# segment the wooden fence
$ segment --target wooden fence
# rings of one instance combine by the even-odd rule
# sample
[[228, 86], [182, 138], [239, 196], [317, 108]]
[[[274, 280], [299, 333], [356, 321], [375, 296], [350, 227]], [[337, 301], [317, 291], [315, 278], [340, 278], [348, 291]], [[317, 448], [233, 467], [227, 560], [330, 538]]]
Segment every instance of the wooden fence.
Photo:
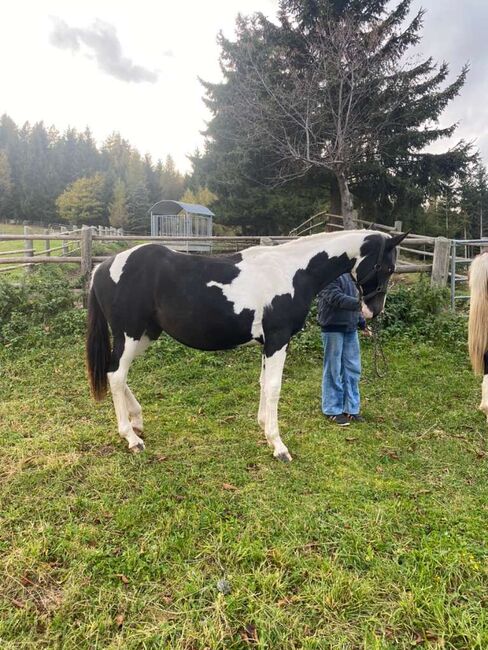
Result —
[[[129, 245], [146, 242], [156, 242], [184, 250], [185, 244], [199, 242], [206, 245], [211, 252], [217, 254], [235, 252], [254, 245], [273, 245], [294, 239], [302, 233], [291, 233], [287, 236], [277, 236], [261, 237], [257, 236], [185, 237], [159, 237], [121, 234], [119, 230], [100, 227], [84, 226], [77, 230], [36, 233], [31, 233], [27, 226], [23, 235], [0, 235], [0, 241], [23, 241], [23, 248], [0, 252], [0, 272], [25, 267], [28, 271], [36, 264], [79, 264], [82, 277], [87, 278], [94, 264], [108, 258], [108, 253], [100, 254], [94, 248], [97, 244], [116, 243]], [[425, 272], [431, 274], [433, 283], [446, 285], [449, 272], [449, 240], [409, 234], [400, 247], [400, 258], [395, 272], [400, 274]], [[321, 224], [321, 230], [339, 230], [343, 228], [340, 216], [320, 213], [321, 217], [327, 216], [327, 221]], [[396, 232], [395, 227], [375, 224], [374, 228], [392, 233]], [[34, 242], [44, 242], [44, 246], [34, 248]], [[370, 225], [370, 223], [359, 219], [360, 225]]]

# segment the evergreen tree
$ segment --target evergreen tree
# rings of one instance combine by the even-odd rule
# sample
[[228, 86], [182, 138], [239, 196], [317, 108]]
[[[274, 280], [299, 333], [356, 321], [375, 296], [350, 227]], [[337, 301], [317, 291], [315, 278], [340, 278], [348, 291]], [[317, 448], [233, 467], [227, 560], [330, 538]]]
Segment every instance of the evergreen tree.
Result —
[[12, 187], [11, 176], [11, 172], [7, 154], [4, 150], [0, 150], [0, 217], [7, 218], [9, 215]]
[[152, 205], [146, 179], [144, 164], [138, 153], [133, 152], [128, 163], [126, 178], [127, 194], [128, 228], [131, 232], [135, 232], [145, 234], [148, 232], [150, 223], [149, 210]]
[[179, 200], [185, 189], [185, 182], [184, 178], [176, 169], [174, 161], [172, 157], [169, 154], [161, 168], [159, 181], [160, 193], [161, 199], [172, 200]]
[[129, 224], [129, 215], [127, 207], [127, 193], [126, 186], [123, 180], [118, 179], [114, 186], [113, 195], [113, 199], [109, 206], [109, 221], [111, 225], [117, 228], [127, 228]]
[[146, 154], [143, 160], [144, 173], [146, 185], [148, 190], [149, 202], [151, 206], [161, 199], [160, 192], [160, 171], [161, 173], [160, 160], [154, 167], [150, 156]]
[[84, 224], [89, 225], [107, 225], [105, 195], [105, 184], [106, 180], [103, 174], [98, 173], [91, 177], [84, 177], [77, 180], [73, 183], [57, 198], [56, 203], [57, 208], [60, 219], [69, 223], [80, 225]]
[[[153, 165], [150, 156], [142, 157], [120, 134], [114, 133], [107, 139], [99, 151], [88, 128], [82, 133], [71, 127], [61, 134], [54, 126], [46, 127], [42, 122], [32, 125], [27, 122], [20, 129], [7, 114], [0, 117], [0, 211], [10, 218], [49, 223], [56, 222], [59, 205], [65, 219], [80, 224], [79, 210], [87, 223], [106, 223], [110, 203], [114, 201], [114, 191], [118, 182], [124, 182], [126, 190], [126, 205], [131, 217], [133, 227], [145, 232], [149, 222], [147, 211], [152, 204], [161, 199], [161, 182], [177, 199], [183, 193], [185, 180], [175, 167], [172, 159], [168, 157], [166, 166], [160, 163]], [[91, 216], [85, 207], [93, 201], [94, 212]], [[117, 189], [117, 196], [120, 203], [121, 190], [120, 185]]]
[[414, 65], [405, 64], [407, 50], [419, 41], [423, 11], [405, 25], [411, 0], [402, 0], [392, 9], [386, 0], [281, 0], [278, 25], [258, 14], [251, 18], [238, 18], [236, 42], [220, 37], [223, 84], [205, 84], [207, 103], [214, 115], [208, 126], [204, 158], [195, 162], [198, 168], [206, 167], [206, 184], [220, 195], [229, 178], [237, 175], [253, 188], [304, 178], [314, 169], [335, 193], [339, 190], [343, 213], [351, 221], [351, 187], [361, 205], [368, 207], [376, 204], [392, 218], [401, 213], [406, 205], [419, 207], [428, 195], [434, 183], [451, 179], [465, 167], [469, 158], [469, 147], [461, 142], [453, 151], [439, 155], [425, 154], [425, 148], [432, 143], [454, 133], [455, 125], [442, 129], [435, 125], [445, 107], [459, 92], [465, 80], [465, 68], [452, 84], [447, 84], [448, 64], [436, 65], [430, 57]]

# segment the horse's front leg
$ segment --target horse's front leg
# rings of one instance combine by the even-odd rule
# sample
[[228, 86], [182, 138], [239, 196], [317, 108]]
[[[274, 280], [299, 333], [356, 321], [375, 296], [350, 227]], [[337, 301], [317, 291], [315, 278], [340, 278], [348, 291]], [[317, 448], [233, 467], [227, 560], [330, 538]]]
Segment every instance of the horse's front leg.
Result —
[[278, 416], [278, 405], [281, 389], [282, 378], [284, 363], [286, 358], [287, 346], [287, 342], [282, 348], [270, 354], [267, 350], [265, 344], [265, 360], [264, 385], [265, 407], [265, 433], [268, 443], [273, 447], [274, 451], [273, 455], [278, 459], [287, 462], [293, 460], [287, 448], [282, 441], [279, 433]]

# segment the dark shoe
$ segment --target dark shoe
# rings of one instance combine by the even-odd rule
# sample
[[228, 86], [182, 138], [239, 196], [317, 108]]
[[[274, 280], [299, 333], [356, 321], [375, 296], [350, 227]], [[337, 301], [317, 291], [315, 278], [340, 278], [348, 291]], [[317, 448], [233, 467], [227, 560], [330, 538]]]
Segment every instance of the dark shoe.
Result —
[[365, 421], [363, 417], [361, 415], [357, 414], [344, 414], [344, 415], [350, 422], [354, 422], [361, 423]]
[[351, 425], [350, 424], [350, 422], [348, 418], [343, 414], [338, 414], [340, 415], [331, 415], [327, 416], [329, 420], [342, 427]]

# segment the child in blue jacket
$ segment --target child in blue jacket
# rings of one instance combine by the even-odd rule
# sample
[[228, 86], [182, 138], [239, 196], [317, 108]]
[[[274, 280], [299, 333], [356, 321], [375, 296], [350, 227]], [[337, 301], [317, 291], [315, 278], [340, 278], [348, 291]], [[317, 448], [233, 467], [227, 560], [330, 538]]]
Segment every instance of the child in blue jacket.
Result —
[[351, 275], [347, 273], [342, 275], [323, 289], [318, 296], [318, 322], [321, 327], [324, 351], [322, 387], [322, 412], [339, 426], [347, 426], [352, 421], [362, 421], [360, 414], [360, 404], [359, 383], [361, 372], [361, 359], [358, 335], [358, 328], [369, 336], [370, 332], [361, 313], [361, 304], [357, 289]]

